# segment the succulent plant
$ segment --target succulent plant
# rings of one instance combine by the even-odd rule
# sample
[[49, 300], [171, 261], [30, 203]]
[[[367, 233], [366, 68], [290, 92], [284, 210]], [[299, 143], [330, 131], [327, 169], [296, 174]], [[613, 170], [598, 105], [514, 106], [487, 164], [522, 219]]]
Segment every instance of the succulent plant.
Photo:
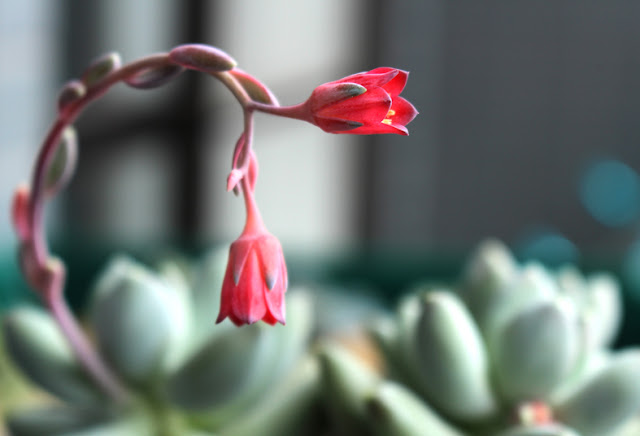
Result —
[[371, 330], [385, 356], [392, 381], [370, 371], [355, 358], [337, 347], [328, 347], [322, 352], [323, 384], [326, 395], [334, 404], [332, 416], [344, 434], [416, 435], [584, 436], [637, 435], [638, 420], [633, 418], [640, 410], [640, 348], [613, 351], [609, 348], [620, 324], [621, 308], [619, 286], [611, 275], [597, 274], [585, 277], [574, 267], [568, 266], [552, 272], [538, 263], [518, 264], [504, 245], [496, 241], [489, 241], [482, 244], [470, 260], [460, 282], [453, 286], [420, 285], [400, 302], [396, 316], [376, 320]]
[[45, 408], [17, 411], [7, 416], [8, 427], [14, 436], [52, 434], [95, 435], [155, 435], [212, 434], [234, 436], [253, 434], [269, 435], [308, 434], [297, 429], [314, 413], [318, 389], [319, 368], [316, 360], [306, 355], [313, 324], [313, 314], [307, 296], [302, 292], [293, 290], [289, 299], [290, 314], [287, 325], [274, 327], [256, 324], [238, 329], [227, 321], [214, 327], [220, 299], [220, 288], [226, 260], [225, 253], [215, 250], [196, 268], [187, 269], [175, 261], [162, 262], [156, 272], [127, 257], [118, 257], [111, 262], [96, 283], [86, 321], [101, 356], [117, 374], [127, 388], [127, 400], [120, 404], [111, 401], [85, 374], [51, 316], [44, 311], [33, 307], [19, 307], [7, 313], [2, 324], [8, 354], [17, 367], [34, 383], [60, 400]]

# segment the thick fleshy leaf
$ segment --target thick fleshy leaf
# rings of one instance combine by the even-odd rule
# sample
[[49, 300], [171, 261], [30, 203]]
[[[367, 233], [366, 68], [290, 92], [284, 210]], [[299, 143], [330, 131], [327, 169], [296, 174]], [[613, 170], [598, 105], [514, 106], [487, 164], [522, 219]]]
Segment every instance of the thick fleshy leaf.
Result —
[[341, 430], [341, 434], [367, 434], [368, 426], [366, 420], [366, 401], [379, 383], [379, 377], [347, 351], [339, 346], [331, 344], [326, 344], [321, 351], [319, 356], [322, 370], [322, 387], [327, 406], [336, 427]]
[[90, 381], [76, 360], [70, 347], [51, 317], [43, 311], [28, 307], [21, 307], [10, 312], [3, 318], [3, 331], [7, 349], [9, 355], [18, 368], [34, 382], [54, 395], [68, 402], [82, 405], [97, 404], [104, 401], [104, 397], [97, 387]]
[[611, 345], [615, 339], [621, 323], [622, 313], [622, 309], [620, 285], [611, 275], [603, 274], [599, 274], [591, 277], [587, 280], [587, 303], [590, 310], [588, 321], [592, 323], [594, 335], [594, 346], [605, 347]]
[[45, 178], [45, 191], [48, 196], [53, 196], [64, 187], [74, 173], [77, 161], [77, 136], [74, 127], [67, 127], [63, 132], [60, 142], [57, 147], [56, 151], [47, 171]]
[[455, 429], [429, 407], [424, 401], [402, 386], [391, 382], [383, 382], [367, 401], [367, 420], [370, 424], [371, 430], [374, 434], [381, 436], [423, 436], [427, 435], [448, 436], [464, 436], [461, 432]]
[[214, 47], [202, 44], [184, 44], [176, 47], [169, 52], [169, 59], [173, 62], [184, 67], [208, 73], [212, 73], [228, 71], [236, 66], [235, 60], [229, 55], [223, 51]]
[[[196, 349], [204, 343], [211, 335], [222, 332], [231, 327], [228, 323], [222, 324], [214, 324], [213, 318], [220, 312], [221, 290], [228, 262], [229, 251], [228, 247], [218, 247], [209, 251], [201, 260], [195, 271], [194, 283], [191, 290], [191, 298], [192, 302], [191, 311], [193, 315], [192, 323], [194, 327], [190, 338], [192, 349]], [[230, 302], [229, 298], [221, 300]]]
[[95, 60], [85, 71], [82, 76], [82, 82], [88, 87], [92, 87], [98, 85], [107, 75], [121, 66], [122, 62], [119, 54], [115, 52], [111, 52], [104, 55]]
[[482, 421], [497, 413], [497, 406], [489, 384], [489, 371], [488, 360], [481, 336], [469, 312], [455, 294], [444, 292], [431, 292], [423, 297], [422, 311], [415, 338], [419, 369], [422, 375], [422, 387], [427, 400], [445, 414], [465, 422]]
[[479, 323], [486, 341], [491, 346], [500, 335], [506, 324], [519, 314], [524, 312], [533, 307], [545, 302], [550, 302], [557, 298], [558, 290], [555, 282], [550, 274], [540, 263], [530, 263], [521, 268], [506, 289], [492, 304], [483, 324]]
[[582, 436], [573, 430], [564, 426], [557, 424], [548, 424], [550, 425], [536, 426], [522, 426], [513, 428], [498, 435], [500, 436]]
[[465, 268], [462, 279], [462, 283], [459, 288], [459, 294], [473, 315], [479, 326], [483, 329], [495, 307], [509, 292], [509, 286], [516, 274], [517, 268], [515, 260], [505, 245], [496, 240], [488, 240], [481, 243], [472, 255]]
[[640, 349], [631, 349], [617, 353], [605, 367], [586, 380], [583, 385], [576, 388], [574, 392], [555, 406], [554, 410], [558, 420], [569, 425], [578, 431], [584, 436], [601, 436], [613, 432], [633, 416], [640, 410], [640, 390], [637, 385], [640, 378]]
[[158, 67], [149, 69], [142, 71], [136, 75], [125, 80], [126, 84], [134, 88], [141, 89], [151, 89], [159, 87], [171, 81], [184, 71], [184, 66], [169, 64]]
[[150, 382], [165, 369], [175, 363], [176, 355], [184, 351], [188, 327], [186, 302], [177, 295], [177, 291], [169, 287], [166, 282], [139, 264], [129, 259], [121, 257], [113, 260], [97, 283], [91, 315], [91, 319], [101, 350], [117, 371], [130, 381], [141, 383]]
[[317, 360], [307, 357], [280, 383], [269, 393], [268, 399], [258, 402], [254, 408], [243, 411], [242, 419], [235, 419], [217, 432], [221, 436], [263, 436], [312, 435], [318, 409], [320, 372]]
[[70, 434], [95, 425], [106, 420], [108, 416], [103, 412], [96, 410], [70, 408], [65, 406], [50, 406], [50, 407], [38, 409], [29, 409], [9, 414], [7, 418], [7, 425], [9, 430], [13, 436], [33, 436]]
[[208, 343], [185, 363], [175, 374], [170, 377], [167, 383], [169, 397], [172, 402], [183, 408], [194, 411], [205, 410], [230, 404], [240, 396], [249, 392], [256, 381], [256, 376], [266, 356], [273, 344], [268, 335], [268, 327], [261, 325], [254, 325], [236, 329], [230, 329], [211, 337]]
[[546, 400], [558, 385], [569, 376], [570, 371], [574, 369], [578, 354], [579, 331], [576, 312], [569, 299], [558, 299], [550, 303], [542, 303], [515, 316], [504, 328], [491, 349], [495, 367], [495, 376], [498, 390], [506, 401], [514, 403], [537, 400]]

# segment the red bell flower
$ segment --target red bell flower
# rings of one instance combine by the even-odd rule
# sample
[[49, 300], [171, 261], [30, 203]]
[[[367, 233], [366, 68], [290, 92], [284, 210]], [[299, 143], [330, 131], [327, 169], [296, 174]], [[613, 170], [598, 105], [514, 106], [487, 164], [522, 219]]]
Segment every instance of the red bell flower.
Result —
[[318, 86], [304, 104], [306, 114], [303, 118], [330, 133], [369, 134], [392, 133], [404, 135], [408, 135], [407, 124], [413, 120], [418, 113], [413, 104], [398, 96], [404, 88], [408, 77], [408, 72], [386, 67], [380, 67], [367, 72], [360, 73]]
[[287, 271], [285, 262], [280, 243], [277, 238], [265, 231], [258, 232], [250, 231], [245, 231], [230, 247], [227, 267], [222, 286], [220, 312], [216, 322], [219, 323], [228, 317], [235, 325], [252, 324], [260, 320], [272, 325], [278, 322], [285, 325], [285, 310], [284, 295], [288, 286]]

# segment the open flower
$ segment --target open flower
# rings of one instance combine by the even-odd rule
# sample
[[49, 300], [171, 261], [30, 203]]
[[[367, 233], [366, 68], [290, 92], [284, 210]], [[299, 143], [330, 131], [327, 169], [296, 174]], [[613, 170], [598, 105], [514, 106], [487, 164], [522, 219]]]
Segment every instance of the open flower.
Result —
[[276, 237], [265, 232], [245, 232], [230, 246], [228, 263], [222, 286], [220, 312], [216, 322], [219, 323], [228, 317], [235, 325], [252, 324], [260, 320], [272, 325], [278, 322], [285, 325], [285, 310], [284, 295], [288, 286], [286, 266], [280, 243]]
[[418, 113], [413, 105], [399, 95], [405, 86], [408, 76], [408, 72], [386, 67], [380, 67], [367, 72], [360, 73], [318, 86], [304, 104], [306, 111], [304, 119], [331, 133], [368, 134], [391, 133], [408, 135], [407, 124], [413, 120]]

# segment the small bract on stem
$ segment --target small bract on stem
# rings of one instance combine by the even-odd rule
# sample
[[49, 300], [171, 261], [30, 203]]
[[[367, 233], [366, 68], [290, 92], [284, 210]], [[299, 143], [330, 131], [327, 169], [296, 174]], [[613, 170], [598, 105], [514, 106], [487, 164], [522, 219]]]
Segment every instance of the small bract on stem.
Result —
[[227, 179], [227, 190], [242, 191], [245, 200], [246, 223], [241, 235], [231, 246], [228, 267], [223, 288], [219, 322], [228, 316], [236, 325], [249, 324], [262, 320], [270, 324], [285, 323], [284, 296], [288, 285], [286, 265], [280, 244], [274, 236], [268, 233], [261, 219], [254, 195], [257, 172], [257, 160], [252, 150], [254, 111], [307, 121], [333, 133], [390, 133], [407, 134], [406, 126], [418, 113], [412, 105], [398, 96], [406, 84], [407, 73], [398, 69], [380, 68], [319, 86], [306, 102], [292, 106], [281, 107], [268, 87], [251, 75], [237, 68], [232, 57], [217, 48], [200, 44], [187, 44], [176, 47], [167, 53], [154, 54], [123, 65], [115, 52], [97, 59], [78, 79], [70, 81], [63, 87], [58, 100], [58, 113], [42, 144], [35, 165], [30, 185], [21, 185], [16, 189], [12, 211], [14, 226], [20, 242], [20, 263], [26, 280], [42, 298], [85, 370], [104, 391], [116, 401], [122, 401], [130, 397], [124, 385], [100, 357], [66, 304], [63, 293], [66, 275], [63, 262], [50, 254], [45, 233], [44, 208], [46, 200], [54, 196], [69, 180], [75, 168], [76, 143], [72, 125], [89, 103], [101, 97], [115, 84], [122, 82], [135, 89], [151, 89], [161, 86], [188, 69], [208, 74], [222, 83], [234, 96], [243, 109], [244, 127], [233, 152], [231, 171]]

